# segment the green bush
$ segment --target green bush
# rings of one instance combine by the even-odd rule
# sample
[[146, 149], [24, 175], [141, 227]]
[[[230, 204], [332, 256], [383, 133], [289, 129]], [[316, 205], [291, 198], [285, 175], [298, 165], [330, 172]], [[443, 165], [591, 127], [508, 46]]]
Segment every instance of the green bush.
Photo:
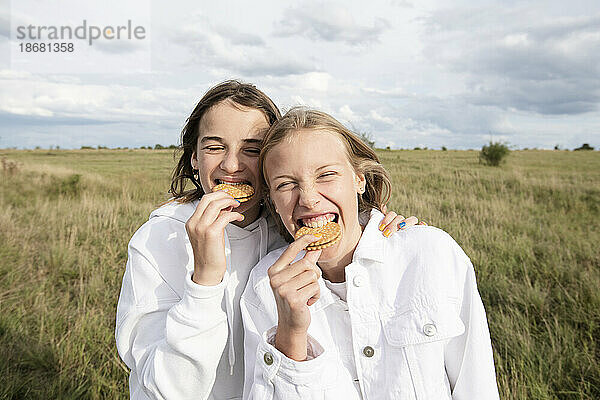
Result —
[[587, 150], [594, 150], [594, 147], [591, 147], [588, 143], [584, 143], [581, 147], [575, 148], [574, 151]]
[[496, 166], [500, 165], [505, 159], [508, 155], [510, 151], [507, 145], [499, 142], [491, 142], [487, 145], [484, 145], [481, 150], [479, 156], [479, 162], [487, 165]]

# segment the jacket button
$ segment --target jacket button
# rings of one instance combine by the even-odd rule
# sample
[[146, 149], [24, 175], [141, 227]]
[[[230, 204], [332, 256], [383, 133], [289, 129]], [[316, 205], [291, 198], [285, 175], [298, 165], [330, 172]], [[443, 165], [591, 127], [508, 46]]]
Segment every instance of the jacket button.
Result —
[[423, 332], [425, 335], [430, 337], [435, 335], [437, 333], [437, 329], [435, 325], [430, 323], [423, 325]]
[[370, 358], [371, 357], [374, 355], [374, 350], [371, 346], [367, 346], [363, 348], [363, 353], [365, 356]]
[[354, 277], [353, 282], [354, 286], [359, 287], [364, 285], [365, 281], [364, 277], [362, 275], [358, 275]]
[[264, 360], [265, 364], [270, 366], [271, 365], [273, 364], [273, 356], [270, 352], [266, 352], [264, 355]]

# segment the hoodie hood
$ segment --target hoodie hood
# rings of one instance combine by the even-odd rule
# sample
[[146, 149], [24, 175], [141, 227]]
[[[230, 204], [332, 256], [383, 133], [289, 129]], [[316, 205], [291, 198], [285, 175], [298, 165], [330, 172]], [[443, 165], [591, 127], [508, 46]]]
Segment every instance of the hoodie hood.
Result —
[[199, 202], [198, 200], [186, 203], [179, 203], [176, 199], [172, 198], [166, 203], [154, 211], [150, 214], [149, 219], [159, 216], [167, 217], [175, 220], [185, 224], [188, 220], [193, 214]]

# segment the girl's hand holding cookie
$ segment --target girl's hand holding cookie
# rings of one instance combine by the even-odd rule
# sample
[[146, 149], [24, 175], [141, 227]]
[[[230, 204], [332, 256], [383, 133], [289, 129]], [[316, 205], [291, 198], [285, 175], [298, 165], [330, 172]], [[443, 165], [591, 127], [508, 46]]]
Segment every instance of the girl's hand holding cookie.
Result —
[[222, 280], [226, 270], [224, 231], [227, 224], [234, 221], [242, 221], [245, 217], [240, 213], [231, 211], [241, 203], [223, 191], [218, 191], [203, 195], [195, 211], [186, 223], [185, 227], [194, 253], [194, 268], [193, 281], [202, 285], [213, 286], [219, 284]]
[[270, 268], [268, 272], [278, 311], [278, 323], [275, 341], [275, 347], [289, 358], [299, 361], [305, 360], [307, 356], [307, 333], [311, 318], [308, 306], [314, 304], [319, 297], [319, 285], [318, 280], [321, 275], [321, 271], [316, 264], [321, 254], [320, 250], [307, 252], [303, 258], [293, 263], [293, 261], [301, 251], [318, 238], [311, 235], [304, 235], [290, 245]]

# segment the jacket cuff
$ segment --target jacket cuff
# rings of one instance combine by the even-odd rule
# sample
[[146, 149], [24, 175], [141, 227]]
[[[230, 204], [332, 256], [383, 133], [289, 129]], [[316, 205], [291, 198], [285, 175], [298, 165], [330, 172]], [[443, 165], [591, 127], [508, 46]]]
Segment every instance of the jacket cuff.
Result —
[[192, 280], [193, 270], [186, 274], [183, 296], [181, 300], [176, 306], [177, 312], [185, 318], [195, 320], [206, 319], [207, 315], [216, 316], [225, 312], [222, 307], [222, 301], [228, 281], [229, 275], [227, 271], [222, 280], [218, 285], [212, 286], [204, 286], [196, 283]]
[[264, 375], [266, 379], [271, 380], [277, 375], [291, 383], [298, 385], [313, 385], [321, 379], [325, 365], [325, 360], [326, 354], [324, 348], [312, 337], [308, 335], [307, 349], [308, 359], [304, 361], [297, 361], [289, 358], [274, 347], [276, 328], [275, 326], [264, 333], [257, 353], [258, 361], [264, 368]]

